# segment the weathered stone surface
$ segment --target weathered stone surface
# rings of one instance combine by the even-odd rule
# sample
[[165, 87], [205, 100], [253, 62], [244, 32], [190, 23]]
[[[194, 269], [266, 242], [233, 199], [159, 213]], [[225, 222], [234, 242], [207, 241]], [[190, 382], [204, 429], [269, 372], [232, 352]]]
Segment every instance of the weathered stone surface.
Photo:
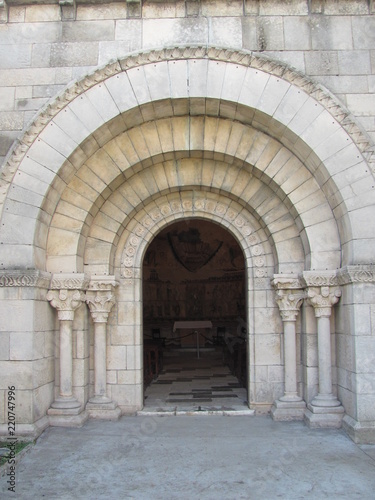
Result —
[[[252, 401], [266, 412], [284, 392], [284, 370], [291, 368], [283, 347], [283, 322], [270, 284], [274, 274], [298, 274], [316, 269], [314, 284], [324, 298], [328, 267], [334, 280], [340, 265], [372, 265], [375, 228], [373, 223], [374, 189], [371, 134], [375, 133], [373, 16], [368, 15], [368, 4], [363, 0], [344, 2], [264, 1], [254, 2], [196, 2], [195, 9], [183, 2], [149, 2], [133, 7], [122, 2], [103, 4], [78, 4], [76, 21], [66, 20], [57, 4], [10, 6], [9, 23], [0, 24], [0, 41], [4, 55], [0, 63], [0, 152], [2, 158], [23, 129], [28, 130], [3, 167], [0, 188], [0, 270], [36, 268], [57, 272], [81, 273], [115, 275], [120, 282], [105, 333], [108, 398], [114, 398], [125, 413], [138, 410], [143, 406], [143, 335], [145, 331], [142, 285], [144, 262], [165, 258], [146, 253], [158, 234], [178, 220], [191, 224], [204, 220], [222, 226], [235, 237], [245, 261], [247, 298], [242, 320], [232, 328], [237, 332], [241, 325], [248, 336], [249, 358], [246, 370]], [[0, 389], [5, 388], [11, 374], [27, 398], [21, 422], [33, 426], [32, 412], [45, 415], [53, 400], [53, 383], [59, 388], [60, 330], [58, 315], [46, 300], [47, 287], [34, 288], [24, 276], [0, 275], [1, 348]], [[332, 385], [350, 418], [357, 418], [369, 441], [374, 393], [372, 347], [374, 316], [372, 270], [362, 268], [358, 271], [339, 270], [342, 299], [331, 312]], [[85, 304], [75, 314], [72, 327], [73, 359], [72, 383], [78, 406], [70, 416], [55, 408], [49, 411], [52, 425], [82, 424], [88, 414], [80, 411], [95, 392], [94, 318]], [[311, 403], [320, 391], [316, 311], [305, 305], [296, 319], [296, 384], [306, 403]], [[312, 426], [339, 426], [342, 415], [318, 412], [313, 404], [307, 419]], [[301, 418], [302, 410], [284, 409], [279, 416]], [[228, 272], [236, 272], [237, 253], [228, 260]], [[103, 416], [105, 412], [91, 406], [91, 417]], [[171, 296], [164, 316], [170, 317], [174, 300]], [[356, 436], [355, 423], [347, 421], [348, 432]], [[363, 133], [350, 113], [362, 118]]]

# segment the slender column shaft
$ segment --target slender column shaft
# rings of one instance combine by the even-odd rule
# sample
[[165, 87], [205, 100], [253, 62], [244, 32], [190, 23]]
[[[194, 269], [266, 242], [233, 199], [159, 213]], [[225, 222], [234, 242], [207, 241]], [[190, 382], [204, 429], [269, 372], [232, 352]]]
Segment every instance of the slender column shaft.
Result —
[[63, 397], [71, 398], [73, 394], [72, 389], [73, 361], [72, 348], [72, 320], [60, 320], [60, 396]]
[[95, 373], [94, 379], [95, 391], [95, 396], [104, 397], [106, 396], [106, 383], [107, 385], [106, 368], [106, 323], [100, 322], [94, 323], [95, 327], [95, 340], [94, 351]]
[[319, 379], [319, 395], [332, 395], [332, 378], [331, 355], [330, 323], [330, 318], [325, 316], [317, 317], [318, 341]]
[[283, 400], [295, 399], [298, 397], [297, 392], [297, 377], [296, 362], [297, 364], [296, 355], [296, 340], [295, 321], [284, 321], [284, 367], [285, 389], [284, 396], [280, 399]]

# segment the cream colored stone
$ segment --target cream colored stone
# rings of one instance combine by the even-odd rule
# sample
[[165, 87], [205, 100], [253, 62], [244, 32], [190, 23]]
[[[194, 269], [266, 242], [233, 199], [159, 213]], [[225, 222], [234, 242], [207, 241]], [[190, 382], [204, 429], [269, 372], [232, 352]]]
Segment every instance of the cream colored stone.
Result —
[[127, 347], [121, 346], [107, 346], [107, 369], [112, 370], [123, 370], [127, 368]]
[[69, 105], [69, 109], [76, 115], [86, 128], [89, 132], [93, 132], [105, 123], [103, 118], [87, 96], [84, 94], [72, 101]]
[[181, 98], [188, 97], [188, 75], [187, 73], [188, 69], [187, 65], [187, 61], [181, 60], [176, 60], [172, 61], [168, 61], [169, 79], [170, 81], [171, 97], [176, 98]]

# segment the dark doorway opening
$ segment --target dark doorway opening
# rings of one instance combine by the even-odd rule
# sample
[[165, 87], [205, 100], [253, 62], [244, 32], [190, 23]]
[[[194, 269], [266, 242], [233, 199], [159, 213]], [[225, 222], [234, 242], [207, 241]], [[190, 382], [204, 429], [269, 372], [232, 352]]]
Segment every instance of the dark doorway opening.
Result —
[[246, 332], [246, 277], [244, 256], [235, 238], [224, 228], [214, 223], [197, 219], [187, 219], [168, 226], [152, 241], [146, 253], [143, 268], [143, 311], [145, 406], [190, 407], [232, 407], [246, 404], [246, 387], [248, 378]]

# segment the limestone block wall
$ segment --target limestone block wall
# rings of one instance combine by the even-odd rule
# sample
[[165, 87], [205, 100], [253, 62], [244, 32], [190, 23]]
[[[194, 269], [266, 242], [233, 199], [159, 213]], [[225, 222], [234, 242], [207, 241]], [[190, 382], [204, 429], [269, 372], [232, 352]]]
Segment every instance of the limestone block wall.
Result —
[[[271, 281], [273, 274], [330, 269], [334, 274], [340, 266], [370, 264], [357, 280], [351, 271], [338, 271], [342, 297], [331, 319], [333, 389], [345, 406], [348, 433], [360, 422], [374, 432], [373, 286], [373, 183], [366, 160], [374, 134], [375, 15], [372, 2], [361, 0], [227, 1], [77, 3], [61, 7], [56, 0], [48, 4], [7, 0], [0, 8], [0, 156], [4, 160], [12, 144], [48, 101], [71, 84], [70, 91], [40, 118], [45, 130], [29, 131], [29, 150], [24, 142], [19, 149], [23, 167], [16, 172], [2, 215], [0, 268], [7, 270], [6, 281], [0, 279], [0, 357], [1, 389], [5, 392], [11, 370], [22, 393], [17, 414], [21, 425], [42, 427], [44, 415], [59, 392], [59, 327], [55, 313], [45, 297], [50, 277], [43, 283], [15, 276], [15, 285], [9, 282], [9, 273], [20, 267], [46, 269], [52, 273], [87, 272], [89, 276], [112, 274], [119, 280], [115, 305], [109, 316], [107, 334], [107, 393], [126, 413], [142, 407], [142, 263], [146, 245], [171, 221], [192, 216], [219, 222], [240, 240], [248, 265], [249, 401], [268, 408], [284, 391], [283, 325]], [[136, 51], [188, 44], [216, 45], [247, 50], [286, 62], [318, 83], [318, 87], [290, 71], [291, 85], [276, 73], [280, 66], [267, 63], [268, 71], [262, 71], [262, 60], [249, 69], [236, 62], [185, 54], [175, 48], [176, 61], [153, 60], [139, 54], [136, 65], [122, 71], [110, 67], [90, 80], [82, 78], [112, 60]], [[83, 406], [94, 393], [94, 325], [85, 303], [75, 313], [73, 328], [73, 394]], [[300, 394], [308, 404], [318, 393], [317, 317], [312, 306], [305, 302], [297, 322], [297, 381]], [[346, 106], [367, 134], [361, 135], [336, 99]], [[13, 170], [7, 170], [4, 184], [0, 178], [0, 194], [5, 193]], [[333, 99], [319, 88], [320, 83], [333, 93]], [[307, 94], [299, 85], [300, 79], [308, 87]], [[251, 146], [256, 127], [257, 145]]]
[[368, 0], [292, 0], [284, 3], [276, 0], [160, 1], [147, 0], [135, 2], [82, 3], [78, 0], [75, 8], [61, 7], [56, 0], [38, 5], [38, 1], [26, 0], [22, 6], [16, 0], [6, 0], [0, 10], [0, 164], [13, 142], [41, 108], [68, 84], [114, 59], [124, 57], [133, 51], [183, 44], [215, 45], [258, 52], [288, 64], [325, 86], [350, 110], [370, 137], [375, 138], [375, 11], [373, 2]]
[[54, 397], [55, 363], [55, 350], [57, 338], [55, 328], [55, 316], [46, 299], [46, 295], [50, 280], [50, 273], [28, 272], [21, 272], [4, 275], [0, 274], [0, 380], [0, 433], [7, 433], [6, 419], [8, 414], [5, 404], [7, 400], [6, 394], [10, 385], [16, 387], [16, 406], [14, 411], [17, 416], [18, 433], [26, 435], [35, 433], [34, 422], [40, 428], [49, 424], [45, 415]]

